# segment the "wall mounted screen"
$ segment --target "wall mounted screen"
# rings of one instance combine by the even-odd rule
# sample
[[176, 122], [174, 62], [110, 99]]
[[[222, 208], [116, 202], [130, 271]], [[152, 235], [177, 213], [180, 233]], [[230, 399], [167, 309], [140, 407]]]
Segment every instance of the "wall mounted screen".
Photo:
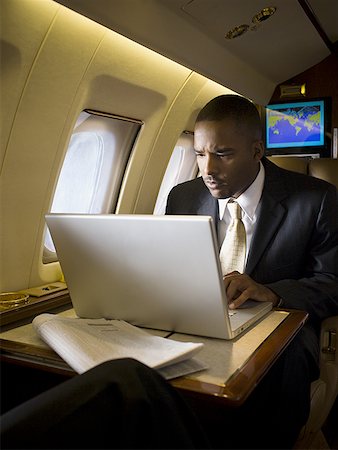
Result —
[[267, 105], [265, 111], [265, 141], [267, 154], [274, 154], [317, 153], [321, 156], [330, 156], [330, 146], [331, 142], [330, 135], [330, 116], [329, 99], [315, 99], [272, 104]]

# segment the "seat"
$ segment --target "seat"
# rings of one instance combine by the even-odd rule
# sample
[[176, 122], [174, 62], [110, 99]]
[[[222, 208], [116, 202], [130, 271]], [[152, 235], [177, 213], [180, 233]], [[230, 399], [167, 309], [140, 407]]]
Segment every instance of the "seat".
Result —
[[300, 433], [296, 443], [294, 449], [305, 449], [325, 448], [325, 444], [329, 449], [321, 429], [338, 395], [338, 359], [337, 344], [338, 316], [332, 316], [323, 321], [321, 327], [320, 346], [321, 350], [320, 355], [320, 378], [311, 384], [311, 406], [309, 418]]
[[338, 188], [338, 159], [324, 158], [316, 158], [318, 159], [313, 159], [309, 161], [308, 166], [308, 174], [317, 178], [325, 180], [333, 184]]
[[269, 159], [269, 160], [278, 166], [285, 169], [305, 174], [309, 173], [308, 172], [308, 159], [294, 156], [272, 156], [267, 158]]

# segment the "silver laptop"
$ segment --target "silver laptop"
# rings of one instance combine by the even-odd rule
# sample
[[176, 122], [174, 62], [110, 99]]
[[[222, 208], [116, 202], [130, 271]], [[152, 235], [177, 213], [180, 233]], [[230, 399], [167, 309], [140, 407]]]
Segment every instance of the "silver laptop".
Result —
[[207, 216], [101, 215], [64, 214], [47, 214], [46, 218], [70, 294], [74, 309], [79, 317], [88, 318], [108, 318], [121, 319], [142, 327], [226, 339], [232, 339], [270, 311], [272, 307], [271, 302], [251, 302], [250, 306], [239, 308], [230, 318], [222, 276], [215, 229], [212, 218]]

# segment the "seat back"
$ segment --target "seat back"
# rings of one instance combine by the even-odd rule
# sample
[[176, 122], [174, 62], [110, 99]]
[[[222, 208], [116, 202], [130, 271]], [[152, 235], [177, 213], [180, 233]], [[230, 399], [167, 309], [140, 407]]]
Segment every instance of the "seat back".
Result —
[[319, 178], [327, 181], [334, 185], [338, 188], [338, 159], [324, 158], [318, 158], [316, 159], [309, 160], [308, 167], [308, 174], [317, 178]]
[[317, 178], [322, 179], [334, 185], [338, 188], [338, 159], [328, 158], [315, 158], [311, 159], [299, 157], [291, 156], [269, 156], [268, 159], [275, 164], [280, 167], [289, 170], [309, 175]]
[[268, 157], [269, 160], [274, 163], [278, 166], [285, 169], [305, 174], [309, 173], [308, 172], [308, 160], [305, 158], [295, 157], [289, 156], [285, 157], [271, 156], [273, 157]]

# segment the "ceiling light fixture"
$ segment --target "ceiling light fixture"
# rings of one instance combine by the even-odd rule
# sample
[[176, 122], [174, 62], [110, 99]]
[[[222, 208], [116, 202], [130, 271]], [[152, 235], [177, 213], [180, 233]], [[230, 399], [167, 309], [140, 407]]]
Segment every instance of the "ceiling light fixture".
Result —
[[243, 24], [238, 26], [237, 26], [226, 33], [225, 38], [228, 39], [233, 39], [242, 35], [249, 30], [249, 25], [245, 24]]
[[270, 18], [276, 11], [277, 8], [275, 7], [268, 7], [264, 8], [252, 18], [252, 22], [255, 24], [259, 24]]
[[269, 18], [276, 12], [277, 8], [275, 7], [268, 7], [264, 8], [252, 18], [252, 23], [254, 24], [251, 28], [249, 25], [245, 24], [240, 25], [235, 27], [227, 32], [225, 36], [226, 39], [233, 39], [243, 35], [245, 33], [250, 29], [252, 31], [256, 31], [260, 24]]

